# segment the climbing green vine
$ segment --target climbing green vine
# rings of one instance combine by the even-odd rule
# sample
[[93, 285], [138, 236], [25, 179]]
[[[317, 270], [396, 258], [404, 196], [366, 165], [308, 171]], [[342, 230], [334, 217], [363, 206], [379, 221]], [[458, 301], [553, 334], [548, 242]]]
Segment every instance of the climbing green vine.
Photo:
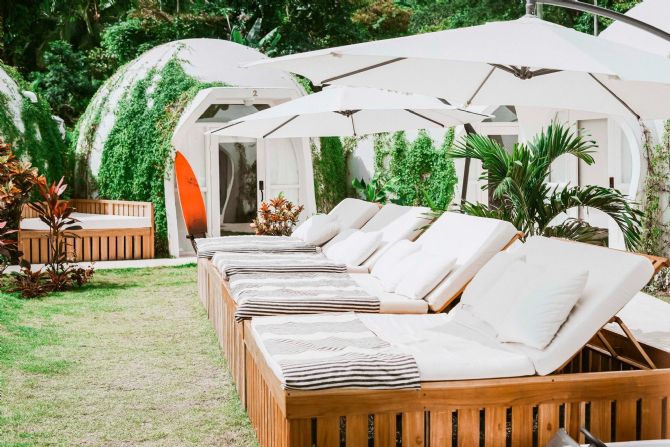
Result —
[[[27, 159], [50, 181], [57, 180], [61, 177], [71, 178], [73, 162], [72, 152], [68, 149], [59, 129], [51, 114], [50, 107], [42, 98], [38, 97], [36, 102], [22, 95], [20, 117], [25, 128], [22, 133], [15, 123], [14, 117], [10, 116], [9, 99], [6, 94], [0, 92], [0, 137], [6, 142], [12, 144], [17, 157]], [[16, 83], [20, 90], [29, 90], [29, 86], [15, 69], [0, 63], [0, 70], [4, 70]]]
[[[647, 174], [644, 182], [642, 202], [644, 213], [642, 220], [642, 251], [653, 255], [664, 256], [670, 255], [670, 227], [668, 215], [670, 208], [667, 201], [670, 194], [670, 121], [665, 122], [663, 139], [657, 144], [652, 143], [650, 132], [645, 131], [645, 152], [647, 160]], [[670, 292], [670, 269], [665, 269], [659, 273], [647, 289], [653, 292]]]
[[119, 105], [115, 123], [104, 145], [101, 164], [97, 179], [100, 197], [109, 199], [147, 201], [153, 202], [155, 211], [156, 243], [156, 252], [159, 256], [168, 254], [167, 222], [165, 200], [164, 179], [170, 172], [173, 149], [170, 140], [177, 123], [183, 111], [199, 90], [220, 84], [202, 83], [186, 74], [178, 59], [172, 58], [163, 68], [150, 70], [144, 78], [136, 82], [122, 99]]
[[319, 212], [329, 212], [335, 205], [348, 196], [349, 191], [347, 177], [347, 154], [340, 138], [336, 137], [325, 137], [320, 139], [320, 148], [313, 143], [311, 144], [314, 179], [316, 207]]

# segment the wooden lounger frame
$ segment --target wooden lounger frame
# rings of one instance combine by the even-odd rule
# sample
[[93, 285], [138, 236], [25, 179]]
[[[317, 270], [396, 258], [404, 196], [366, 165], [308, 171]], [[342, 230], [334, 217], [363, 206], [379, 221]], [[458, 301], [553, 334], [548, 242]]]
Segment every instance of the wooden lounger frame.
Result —
[[[72, 231], [79, 237], [67, 239], [68, 251], [74, 261], [93, 261], [143, 259], [154, 259], [154, 213], [153, 204], [149, 202], [142, 202], [111, 200], [73, 199], [68, 203], [75, 208], [77, 212], [93, 214], [146, 217], [150, 218], [151, 226], [142, 228], [84, 229]], [[20, 230], [18, 236], [18, 242], [19, 250], [23, 252], [23, 258], [32, 263], [46, 263], [48, 259], [48, 240], [49, 232], [41, 230]], [[30, 218], [37, 217], [36, 212], [26, 204], [22, 211], [22, 218]]]

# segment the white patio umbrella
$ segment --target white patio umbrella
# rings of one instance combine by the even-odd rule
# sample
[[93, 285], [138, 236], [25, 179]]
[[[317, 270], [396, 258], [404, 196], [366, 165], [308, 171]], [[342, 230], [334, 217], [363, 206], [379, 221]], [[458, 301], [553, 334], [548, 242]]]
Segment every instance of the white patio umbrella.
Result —
[[334, 86], [325, 89], [318, 93], [302, 97], [232, 121], [227, 125], [210, 133], [219, 135], [251, 137], [256, 138], [282, 138], [328, 136], [352, 136], [391, 131], [430, 128], [444, 128], [457, 125], [480, 122], [491, 116], [470, 111], [449, 105], [446, 101], [433, 97], [368, 88], [358, 88]]
[[261, 61], [250, 65], [267, 65], [303, 75], [316, 84], [341, 84], [353, 86], [369, 86], [438, 96], [459, 104], [502, 105], [530, 106], [580, 110], [648, 119], [670, 118], [670, 61], [666, 58], [592, 36], [530, 16], [516, 20], [332, 48]]

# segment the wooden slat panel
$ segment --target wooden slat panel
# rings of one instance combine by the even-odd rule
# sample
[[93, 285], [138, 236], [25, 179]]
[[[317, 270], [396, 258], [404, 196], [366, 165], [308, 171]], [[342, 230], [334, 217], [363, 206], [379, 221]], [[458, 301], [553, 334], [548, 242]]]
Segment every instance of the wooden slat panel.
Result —
[[99, 260], [101, 255], [100, 250], [100, 238], [99, 236], [95, 236], [91, 238], [91, 242], [92, 248], [91, 255], [92, 261]]
[[116, 259], [120, 260], [125, 259], [124, 249], [125, 247], [125, 237], [123, 236], [117, 236], [116, 241], [117, 244], [116, 249]]
[[583, 442], [583, 436], [580, 431], [580, 428], [585, 426], [585, 408], [586, 404], [583, 402], [573, 402], [565, 405], [565, 429], [571, 437], [579, 442]]
[[113, 236], [108, 238], [108, 260], [116, 260], [117, 258], [117, 236]]
[[430, 414], [430, 446], [452, 446], [452, 411], [432, 411]]
[[531, 445], [533, 438], [532, 434], [533, 420], [533, 406], [514, 406], [512, 409], [512, 446], [523, 445]]
[[620, 400], [616, 402], [616, 441], [631, 441], [636, 440], [637, 405], [637, 401], [632, 399], [626, 399], [624, 400]]
[[542, 446], [546, 445], [552, 438], [559, 428], [559, 406], [554, 403], [546, 403], [538, 405], [538, 444]]
[[612, 421], [611, 406], [611, 402], [607, 400], [600, 400], [591, 402], [590, 415], [590, 432], [604, 442], [608, 442], [611, 441], [611, 425]]
[[403, 447], [414, 446], [425, 446], [425, 436], [424, 431], [425, 422], [424, 417], [425, 413], [421, 411], [422, 412], [408, 412], [402, 413], [402, 443]]
[[502, 447], [506, 446], [506, 417], [507, 413], [506, 408], [501, 407], [485, 408], [485, 446]]
[[339, 447], [339, 417], [321, 417], [317, 419], [317, 441], [316, 443], [317, 447]]
[[133, 259], [142, 259], [142, 237], [138, 235], [137, 235], [133, 237]]
[[663, 402], [663, 398], [643, 398], [641, 402], [641, 438], [644, 440], [659, 439], [663, 436], [668, 436], [662, 433], [662, 424]]
[[101, 237], [100, 240], [100, 260], [108, 260], [109, 258], [108, 243], [109, 245], [109, 237]]
[[296, 420], [290, 420], [288, 424], [289, 438], [289, 447], [303, 447], [312, 445], [311, 426], [311, 419], [298, 419]]
[[382, 447], [395, 445], [396, 439], [396, 415], [393, 413], [374, 414], [374, 447]]
[[368, 415], [346, 415], [346, 447], [368, 447]]
[[478, 447], [480, 439], [480, 411], [477, 409], [460, 409], [458, 412], [458, 445], [461, 447]]

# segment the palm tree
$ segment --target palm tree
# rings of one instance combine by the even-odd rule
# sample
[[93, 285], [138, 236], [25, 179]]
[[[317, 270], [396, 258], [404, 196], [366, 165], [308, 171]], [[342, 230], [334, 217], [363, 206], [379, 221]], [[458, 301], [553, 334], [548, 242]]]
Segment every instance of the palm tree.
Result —
[[488, 189], [493, 200], [491, 205], [466, 202], [461, 205], [462, 211], [467, 214], [502, 219], [512, 223], [527, 236], [538, 235], [561, 237], [588, 243], [605, 244], [607, 233], [605, 229], [594, 227], [582, 219], [568, 218], [554, 225], [554, 219], [565, 214], [570, 209], [582, 206], [598, 209], [612, 218], [623, 232], [627, 249], [637, 249], [640, 243], [640, 222], [642, 213], [631, 205], [618, 190], [597, 186], [567, 186], [563, 188], [553, 187], [545, 183], [551, 171], [551, 164], [559, 157], [566, 154], [574, 156], [590, 165], [595, 161], [590, 154], [596, 146], [594, 141], [586, 140], [558, 123], [552, 123], [529, 143], [515, 145], [511, 153], [495, 141], [485, 136], [474, 134], [469, 135], [447, 152], [449, 157], [456, 158], [470, 158], [482, 161], [483, 173], [480, 179], [486, 182], [484, 189]]

